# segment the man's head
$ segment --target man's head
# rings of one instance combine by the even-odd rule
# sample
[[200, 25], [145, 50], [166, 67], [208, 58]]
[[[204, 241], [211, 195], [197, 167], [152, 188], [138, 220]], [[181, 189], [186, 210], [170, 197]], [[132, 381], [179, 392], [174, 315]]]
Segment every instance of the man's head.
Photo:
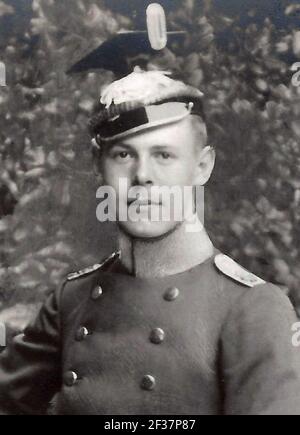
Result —
[[[197, 99], [202, 93], [187, 86], [187, 92], [192, 100], [192, 92], [198, 97], [193, 102], [189, 102], [184, 95], [185, 85], [179, 82], [172, 81], [168, 77], [170, 89], [164, 90], [165, 96], [169, 92], [174, 92], [173, 82], [182, 94], [182, 102], [178, 101], [172, 103], [164, 101], [160, 104], [142, 107], [145, 113], [137, 111], [130, 110], [126, 118], [117, 115], [103, 127], [98, 129], [99, 136], [97, 141], [100, 149], [95, 153], [97, 168], [102, 174], [104, 184], [113, 187], [117, 196], [117, 214], [120, 218], [120, 208], [128, 210], [128, 219], [119, 223], [122, 228], [134, 238], [155, 238], [160, 237], [174, 230], [183, 220], [187, 214], [192, 214], [195, 206], [194, 202], [193, 187], [198, 186], [204, 186], [210, 177], [214, 165], [215, 157], [214, 151], [207, 144], [207, 132], [205, 124], [198, 110], [192, 111], [197, 105]], [[146, 118], [147, 122], [141, 122], [141, 118]], [[114, 99], [111, 95], [108, 99]]]

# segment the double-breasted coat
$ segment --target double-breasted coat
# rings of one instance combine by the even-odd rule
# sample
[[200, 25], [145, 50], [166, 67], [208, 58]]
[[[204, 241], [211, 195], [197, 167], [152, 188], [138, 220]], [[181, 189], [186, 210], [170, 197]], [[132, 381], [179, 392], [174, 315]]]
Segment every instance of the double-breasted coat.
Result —
[[37, 317], [0, 357], [0, 407], [2, 413], [41, 414], [49, 412], [53, 414], [151, 415], [168, 414], [179, 415], [300, 414], [300, 351], [292, 345], [292, 325], [297, 321], [295, 313], [287, 297], [276, 286], [251, 279], [243, 271], [237, 281], [216, 267], [215, 256], [205, 262], [183, 273], [163, 278], [144, 279], [135, 277], [122, 270], [117, 259], [112, 257], [103, 265], [70, 276], [59, 290], [50, 295]]

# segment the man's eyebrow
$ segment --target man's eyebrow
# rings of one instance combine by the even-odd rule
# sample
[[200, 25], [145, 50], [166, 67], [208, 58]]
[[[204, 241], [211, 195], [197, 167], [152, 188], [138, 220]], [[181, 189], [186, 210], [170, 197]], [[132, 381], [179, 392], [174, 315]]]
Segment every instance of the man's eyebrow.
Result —
[[156, 144], [158, 145], [154, 145], [152, 148], [156, 150], [169, 149], [173, 149], [177, 146], [173, 144], [172, 145], [170, 144]]
[[122, 148], [129, 150], [131, 150], [135, 149], [131, 146], [127, 144], [121, 143], [113, 143], [110, 147], [110, 149], [119, 148], [117, 147]]
[[[169, 149], [175, 149], [176, 147], [176, 145], [172, 144], [167, 144], [160, 143], [162, 144], [158, 144], [149, 146], [149, 149], [156, 151], [159, 151]], [[119, 142], [117, 143], [118, 142], [114, 143], [110, 146], [110, 150], [111, 150], [115, 148], [122, 148], [131, 151], [135, 151], [136, 149], [136, 147], [129, 144], [121, 143]]]

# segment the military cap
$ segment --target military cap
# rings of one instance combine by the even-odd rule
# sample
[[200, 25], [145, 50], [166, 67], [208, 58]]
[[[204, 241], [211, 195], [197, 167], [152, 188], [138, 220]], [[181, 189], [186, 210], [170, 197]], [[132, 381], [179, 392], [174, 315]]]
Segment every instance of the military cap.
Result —
[[167, 47], [180, 45], [185, 41], [186, 31], [168, 31], [165, 11], [161, 5], [157, 3], [151, 3], [148, 7], [146, 12], [147, 30], [139, 30], [121, 31], [114, 35], [90, 53], [89, 53], [68, 69], [67, 74], [82, 73], [91, 70], [105, 69], [113, 72], [118, 78], [122, 78], [132, 72], [132, 62], [140, 64], [144, 64], [148, 58], [162, 51]]
[[128, 76], [111, 84], [103, 91], [97, 113], [93, 117], [90, 122], [90, 130], [91, 134], [99, 145], [103, 142], [107, 142], [114, 141], [144, 130], [177, 122], [192, 114], [198, 115], [204, 118], [202, 99], [203, 94], [197, 89], [177, 80], [172, 79], [167, 73], [159, 71], [144, 71], [138, 68]]
[[[68, 75], [83, 73], [102, 69], [113, 72], [117, 78], [121, 78], [132, 72], [132, 66], [136, 63], [145, 67], [145, 62], [150, 58], [155, 58], [159, 51], [153, 49], [150, 43], [148, 36], [147, 31], [121, 31], [104, 42], [94, 50], [85, 56], [69, 68], [67, 72]], [[167, 32], [168, 39], [168, 43], [167, 47], [184, 44], [186, 36], [186, 32], [182, 31], [175, 31], [173, 32]]]
[[137, 59], [138, 55], [147, 55], [168, 50], [167, 45], [175, 42], [179, 42], [184, 38], [185, 32], [168, 32], [163, 8], [157, 4], [150, 4], [147, 10], [147, 31], [122, 32], [116, 35], [71, 67], [67, 73], [73, 73], [102, 68], [113, 71], [120, 78], [103, 89], [100, 101], [90, 122], [89, 127], [94, 146], [100, 146], [104, 142], [115, 141], [144, 130], [177, 122], [192, 114], [205, 118], [202, 101], [203, 94], [200, 90], [171, 77], [173, 72], [167, 71], [162, 71], [152, 63], [152, 69], [147, 71], [144, 64]]

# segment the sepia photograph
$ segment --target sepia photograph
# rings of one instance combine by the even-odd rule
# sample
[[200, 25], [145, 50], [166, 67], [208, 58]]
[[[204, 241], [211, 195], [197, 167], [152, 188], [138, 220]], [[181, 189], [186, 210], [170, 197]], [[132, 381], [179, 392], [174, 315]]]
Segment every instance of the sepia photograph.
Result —
[[300, 0], [71, 0], [0, 0], [0, 415], [102, 415], [100, 429], [133, 432], [171, 430], [200, 431], [200, 416], [277, 415], [300, 415]]

